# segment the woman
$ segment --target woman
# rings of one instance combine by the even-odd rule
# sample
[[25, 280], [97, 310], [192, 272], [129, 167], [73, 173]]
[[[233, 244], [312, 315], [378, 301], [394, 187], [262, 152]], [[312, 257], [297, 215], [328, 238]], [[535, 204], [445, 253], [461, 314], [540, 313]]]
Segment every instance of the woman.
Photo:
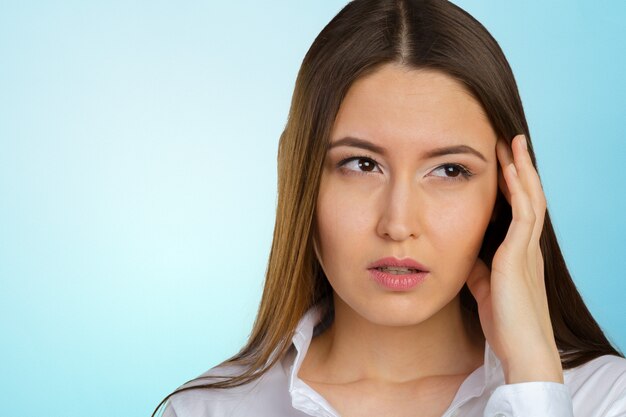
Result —
[[297, 79], [288, 123], [281, 137], [278, 158], [278, 203], [274, 237], [261, 304], [249, 341], [238, 354], [166, 397], [166, 416], [472, 416], [617, 416], [626, 414], [626, 359], [612, 347], [584, 304], [568, 273], [548, 215], [522, 105], [511, 69], [497, 43], [479, 22], [450, 2], [434, 0], [356, 0], [348, 4], [320, 33], [305, 57]]

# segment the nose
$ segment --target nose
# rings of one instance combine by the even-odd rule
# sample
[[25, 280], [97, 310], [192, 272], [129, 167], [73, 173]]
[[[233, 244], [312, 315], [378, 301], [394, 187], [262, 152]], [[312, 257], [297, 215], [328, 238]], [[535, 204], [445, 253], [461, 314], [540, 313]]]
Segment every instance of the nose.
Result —
[[410, 238], [417, 239], [420, 234], [419, 213], [420, 209], [419, 196], [419, 190], [413, 185], [411, 181], [394, 181], [390, 186], [386, 192], [381, 195], [382, 200], [380, 205], [381, 209], [377, 227], [377, 233], [382, 237], [386, 239], [391, 239], [395, 241], [403, 241]]

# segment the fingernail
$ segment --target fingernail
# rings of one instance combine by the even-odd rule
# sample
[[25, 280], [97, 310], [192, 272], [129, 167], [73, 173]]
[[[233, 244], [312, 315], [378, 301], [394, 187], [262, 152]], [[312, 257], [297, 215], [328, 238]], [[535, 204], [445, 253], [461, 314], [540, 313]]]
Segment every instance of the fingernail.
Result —
[[525, 151], [526, 150], [528, 149], [526, 137], [525, 135], [522, 135], [522, 145]]

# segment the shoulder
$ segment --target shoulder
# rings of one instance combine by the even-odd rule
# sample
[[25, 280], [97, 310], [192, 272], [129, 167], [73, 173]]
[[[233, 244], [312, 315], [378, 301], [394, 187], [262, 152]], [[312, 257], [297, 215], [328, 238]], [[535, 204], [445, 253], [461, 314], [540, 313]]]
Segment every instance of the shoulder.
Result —
[[234, 417], [255, 415], [260, 417], [280, 415], [291, 416], [290, 412], [296, 411], [291, 407], [291, 399], [288, 389], [288, 376], [280, 361], [255, 381], [236, 387], [223, 389], [213, 388], [202, 388], [203, 385], [241, 374], [245, 369], [241, 366], [225, 365], [217, 366], [179, 388], [196, 387], [174, 394], [168, 402], [164, 417]]
[[622, 389], [626, 389], [626, 359], [618, 356], [610, 355], [602, 355], [579, 366], [565, 371], [564, 374], [566, 380], [569, 379], [571, 387], [579, 387], [590, 384], [595, 385], [599, 383], [605, 386], [621, 387]]
[[564, 381], [570, 392], [575, 410], [580, 413], [576, 415], [605, 415], [604, 412], [611, 414], [618, 410], [626, 409], [626, 359], [612, 355], [603, 355], [575, 368], [564, 371]]

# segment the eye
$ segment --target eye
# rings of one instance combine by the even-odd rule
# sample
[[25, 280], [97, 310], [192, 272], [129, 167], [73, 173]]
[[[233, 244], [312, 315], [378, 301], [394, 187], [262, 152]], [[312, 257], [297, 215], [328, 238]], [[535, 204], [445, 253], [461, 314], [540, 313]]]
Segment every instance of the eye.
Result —
[[458, 164], [444, 164], [431, 171], [431, 173], [433, 176], [442, 178], [450, 180], [463, 180], [467, 179], [473, 175], [472, 172], [462, 165]]
[[364, 174], [376, 172], [376, 171], [381, 172], [379, 165], [373, 158], [364, 156], [354, 156], [352, 157], [346, 158], [338, 163], [338, 167], [345, 171], [357, 174]]

